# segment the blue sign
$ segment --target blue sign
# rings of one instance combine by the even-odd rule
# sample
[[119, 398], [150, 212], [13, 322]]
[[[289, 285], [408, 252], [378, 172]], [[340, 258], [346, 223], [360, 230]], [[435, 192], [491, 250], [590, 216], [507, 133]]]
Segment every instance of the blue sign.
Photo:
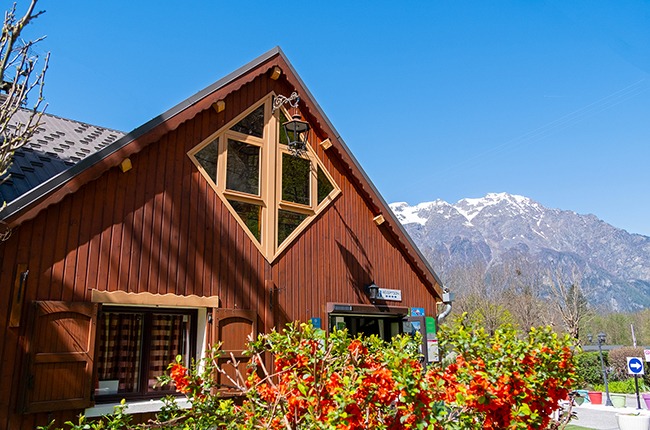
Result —
[[321, 318], [320, 318], [315, 317], [311, 318], [311, 323], [314, 328], [321, 329]]
[[412, 308], [411, 309], [411, 316], [425, 316], [425, 310], [424, 308], [414, 307]]
[[635, 375], [643, 375], [644, 373], [644, 366], [642, 361], [641, 358], [635, 357], [627, 357], [627, 360], [628, 374]]

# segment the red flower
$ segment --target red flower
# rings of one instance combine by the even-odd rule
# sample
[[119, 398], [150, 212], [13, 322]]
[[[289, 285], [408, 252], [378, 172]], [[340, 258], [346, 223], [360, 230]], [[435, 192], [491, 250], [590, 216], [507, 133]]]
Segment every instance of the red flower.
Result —
[[179, 363], [175, 363], [171, 365], [170, 376], [174, 383], [177, 391], [182, 393], [186, 393], [189, 391], [188, 387], [190, 383], [188, 372], [186, 367]]

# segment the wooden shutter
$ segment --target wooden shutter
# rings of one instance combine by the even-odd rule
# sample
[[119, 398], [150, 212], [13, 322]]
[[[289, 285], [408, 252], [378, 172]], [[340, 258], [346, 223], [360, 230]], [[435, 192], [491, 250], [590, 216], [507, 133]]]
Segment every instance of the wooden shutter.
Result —
[[[238, 381], [237, 370], [245, 379], [246, 375], [246, 364], [250, 361], [251, 357], [242, 355], [246, 347], [250, 336], [256, 337], [258, 333], [257, 328], [257, 315], [255, 311], [250, 310], [228, 309], [214, 309], [213, 335], [212, 338], [214, 342], [221, 342], [222, 355], [218, 360], [219, 365], [234, 381]], [[217, 374], [217, 381], [220, 385], [220, 394], [225, 395], [236, 395], [240, 392], [234, 387], [232, 382], [225, 375]], [[236, 368], [231, 362], [231, 357], [234, 357], [240, 363]]]
[[93, 365], [98, 308], [99, 304], [78, 302], [38, 301], [33, 303], [26, 335], [27, 369], [23, 388], [21, 409], [23, 413], [48, 412], [86, 408], [92, 405], [91, 395], [93, 388]]

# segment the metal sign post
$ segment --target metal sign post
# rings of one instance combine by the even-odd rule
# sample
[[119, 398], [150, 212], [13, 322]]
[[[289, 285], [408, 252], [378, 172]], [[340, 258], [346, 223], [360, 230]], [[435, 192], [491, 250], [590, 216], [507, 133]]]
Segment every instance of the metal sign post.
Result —
[[642, 359], [638, 357], [626, 357], [627, 361], [628, 374], [634, 375], [637, 401], [637, 409], [641, 409], [639, 389], [638, 380], [638, 376], [644, 374], [644, 367]]

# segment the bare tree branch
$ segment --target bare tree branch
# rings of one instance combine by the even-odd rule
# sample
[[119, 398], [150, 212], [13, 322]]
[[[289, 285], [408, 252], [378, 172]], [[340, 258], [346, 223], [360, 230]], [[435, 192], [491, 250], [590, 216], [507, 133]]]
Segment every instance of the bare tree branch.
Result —
[[[27, 143], [37, 130], [43, 112], [45, 108], [43, 95], [44, 81], [49, 62], [49, 53], [45, 55], [43, 61], [39, 63], [39, 55], [34, 53], [33, 46], [45, 38], [43, 37], [30, 41], [25, 41], [20, 37], [23, 30], [31, 21], [41, 15], [45, 11], [33, 12], [38, 0], [32, 0], [26, 12], [19, 20], [16, 16], [16, 2], [5, 14], [0, 42], [0, 184], [8, 179], [8, 173], [15, 151]], [[21, 108], [30, 111], [27, 120], [20, 122], [16, 120], [15, 115]], [[25, 109], [30, 93], [35, 90], [38, 92], [31, 109]], [[4, 208], [7, 202], [1, 202], [0, 211]]]
[[584, 325], [585, 320], [589, 315], [587, 302], [582, 291], [582, 275], [578, 267], [572, 265], [570, 269], [570, 273], [567, 273], [557, 266], [553, 269], [548, 271], [548, 275], [553, 306], [561, 317], [564, 326], [568, 334], [579, 341], [580, 328]]

